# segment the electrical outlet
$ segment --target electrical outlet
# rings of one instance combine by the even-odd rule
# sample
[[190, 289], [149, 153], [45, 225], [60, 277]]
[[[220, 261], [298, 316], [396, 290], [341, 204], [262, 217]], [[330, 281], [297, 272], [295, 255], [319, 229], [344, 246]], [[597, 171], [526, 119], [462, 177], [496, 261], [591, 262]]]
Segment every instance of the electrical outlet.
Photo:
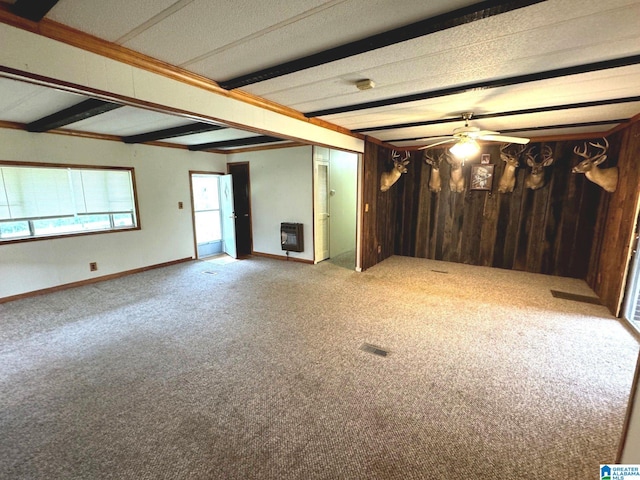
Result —
[[181, 201], [179, 202], [178, 203], [178, 207], [179, 209], [183, 209], [184, 207], [183, 202]]
[[97, 271], [98, 269], [97, 262], [91, 262], [89, 263], [90, 271]]

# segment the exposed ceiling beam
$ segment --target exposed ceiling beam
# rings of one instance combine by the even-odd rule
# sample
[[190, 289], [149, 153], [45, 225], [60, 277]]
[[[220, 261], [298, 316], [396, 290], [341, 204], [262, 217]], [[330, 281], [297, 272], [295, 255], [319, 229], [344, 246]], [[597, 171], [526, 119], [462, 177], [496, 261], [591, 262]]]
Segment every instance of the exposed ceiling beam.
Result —
[[[501, 130], [500, 134], [507, 134], [534, 131], [540, 131], [564, 128], [572, 128], [611, 125], [629, 122], [631, 120], [627, 118], [625, 119], [618, 119], [598, 121], [577, 123], [564, 124], [522, 128]], [[434, 138], [442, 138], [442, 136], [424, 136], [418, 137], [386, 140], [384, 141], [388, 143], [427, 140]]]
[[97, 115], [122, 107], [123, 105], [96, 99], [89, 99], [80, 103], [30, 123], [26, 125], [26, 130], [30, 132], [43, 132], [54, 129], [83, 120], [90, 117]]
[[617, 119], [598, 121], [575, 123], [564, 124], [543, 126], [528, 128], [523, 128], [504, 130], [500, 133], [517, 133], [527, 131], [541, 131], [562, 128], [590, 127], [595, 126], [601, 126], [617, 124], [629, 122], [630, 118], [625, 118], [621, 119]]
[[32, 21], [39, 22], [58, 2], [58, 0], [17, 0], [11, 7], [12, 13]]
[[[526, 109], [502, 112], [483, 114], [473, 114], [472, 120], [496, 118], [510, 116], [565, 110], [593, 107], [636, 102], [640, 102], [640, 96], [626, 97], [620, 98], [576, 103]], [[450, 118], [398, 124], [356, 129], [351, 131], [360, 133], [367, 132], [382, 131], [433, 125], [464, 121], [460, 116]]]
[[419, 21], [414, 23], [314, 54], [230, 79], [218, 82], [221, 87], [230, 90], [332, 62], [342, 59], [399, 43], [440, 31], [538, 3], [545, 0], [487, 0], [440, 15]]
[[346, 106], [303, 113], [307, 117], [317, 117], [350, 112], [417, 101], [480, 90], [484, 90], [515, 85], [585, 73], [633, 65], [640, 63], [640, 54], [616, 59], [557, 69], [516, 76], [493, 80], [488, 80], [459, 86], [384, 99]]
[[170, 128], [134, 135], [122, 137], [123, 142], [128, 144], [148, 142], [163, 139], [173, 138], [188, 135], [214, 131], [225, 129], [226, 127], [198, 122], [197, 122], [186, 125]]
[[268, 136], [255, 136], [246, 138], [224, 141], [213, 142], [201, 144], [191, 145], [187, 148], [192, 151], [196, 151], [213, 149], [228, 148], [244, 146], [255, 145], [279, 142], [288, 141], [288, 140], [276, 137]]

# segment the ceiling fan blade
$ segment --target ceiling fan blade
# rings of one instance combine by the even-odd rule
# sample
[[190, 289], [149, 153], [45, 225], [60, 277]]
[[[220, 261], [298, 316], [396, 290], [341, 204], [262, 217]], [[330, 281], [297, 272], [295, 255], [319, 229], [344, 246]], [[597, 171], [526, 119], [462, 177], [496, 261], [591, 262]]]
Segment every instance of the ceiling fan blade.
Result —
[[486, 134], [488, 135], [483, 135], [478, 137], [478, 139], [483, 140], [494, 141], [506, 143], [526, 144], [530, 142], [530, 139], [521, 137], [514, 137], [503, 135]]
[[453, 138], [447, 138], [449, 139], [439, 141], [431, 144], [419, 147], [418, 150], [422, 150], [434, 147], [443, 144], [455, 142], [459, 139]]

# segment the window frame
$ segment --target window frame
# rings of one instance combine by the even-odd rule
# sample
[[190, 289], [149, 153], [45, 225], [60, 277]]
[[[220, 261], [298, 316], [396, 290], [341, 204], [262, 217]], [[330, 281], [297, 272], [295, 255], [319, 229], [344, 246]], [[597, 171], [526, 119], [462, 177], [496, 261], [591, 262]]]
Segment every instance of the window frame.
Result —
[[[0, 246], [4, 245], [37, 241], [93, 235], [125, 232], [130, 231], [141, 230], [141, 225], [137, 190], [134, 167], [77, 164], [50, 163], [44, 162], [29, 162], [0, 160], [0, 166], [15, 167], [50, 168], [88, 170], [103, 170], [124, 171], [129, 172], [131, 180], [133, 199], [134, 212], [132, 212], [132, 219], [135, 225], [124, 227], [117, 227], [113, 226], [113, 215], [118, 215], [126, 212], [106, 212], [102, 214], [109, 215], [109, 217], [112, 228], [106, 229], [61, 233], [15, 238], [0, 238]], [[61, 216], [25, 219], [5, 220], [2, 222], [27, 222], [32, 235], [35, 233], [33, 229], [32, 222], [45, 219], [70, 217], [68, 215], [59, 215]], [[80, 216], [88, 214], [73, 215]]]

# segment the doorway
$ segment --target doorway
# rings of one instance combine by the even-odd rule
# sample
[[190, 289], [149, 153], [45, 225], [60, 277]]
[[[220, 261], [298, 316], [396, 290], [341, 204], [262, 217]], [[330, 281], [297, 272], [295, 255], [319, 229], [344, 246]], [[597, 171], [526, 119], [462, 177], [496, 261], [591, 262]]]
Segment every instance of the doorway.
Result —
[[237, 254], [240, 258], [252, 254], [252, 228], [250, 190], [250, 181], [249, 162], [227, 163], [227, 172], [231, 175], [233, 187], [233, 195], [235, 215], [235, 233]]
[[330, 255], [329, 208], [329, 162], [314, 155], [314, 174], [315, 182], [314, 209], [315, 213], [314, 217], [315, 237], [315, 263], [328, 259]]
[[342, 267], [356, 269], [357, 206], [358, 178], [358, 155], [353, 153], [321, 147], [314, 147], [313, 155], [314, 189], [314, 223], [315, 263], [328, 259], [332, 263]]
[[222, 231], [220, 205], [219, 182], [219, 175], [215, 174], [190, 172], [190, 177], [192, 200], [194, 233], [195, 237], [196, 258], [201, 258], [221, 253], [223, 248], [222, 243]]
[[623, 306], [622, 315], [634, 328], [640, 332], [640, 254], [639, 250], [640, 246], [640, 214], [636, 221], [634, 237], [632, 248], [632, 254], [627, 280], [627, 286], [625, 294], [625, 298]]

